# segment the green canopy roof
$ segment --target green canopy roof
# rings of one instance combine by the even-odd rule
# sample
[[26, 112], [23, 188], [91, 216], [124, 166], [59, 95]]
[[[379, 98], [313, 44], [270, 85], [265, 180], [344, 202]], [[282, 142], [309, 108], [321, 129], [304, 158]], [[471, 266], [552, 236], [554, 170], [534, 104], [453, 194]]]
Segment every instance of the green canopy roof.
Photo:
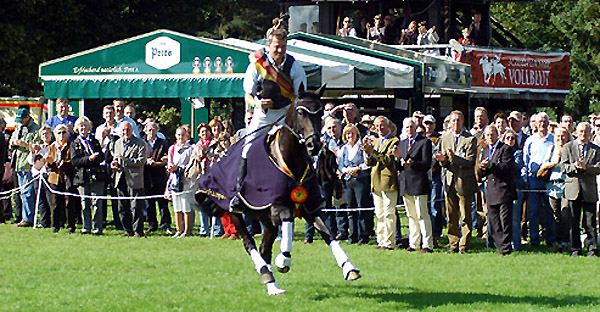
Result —
[[[44, 95], [48, 98], [65, 97], [75, 99], [112, 98], [168, 98], [205, 97], [220, 98], [243, 97], [243, 75], [249, 63], [248, 54], [265, 45], [236, 39], [228, 39], [219, 41], [191, 36], [167, 30], [159, 30], [120, 41], [40, 64], [39, 71], [39, 81], [44, 85]], [[410, 89], [418, 86], [415, 78], [421, 76], [422, 61], [405, 58], [389, 57], [388, 52], [366, 54], [357, 49], [350, 51], [342, 44], [331, 45], [336, 41], [322, 36], [318, 45], [304, 41], [306, 34], [295, 34], [288, 44], [288, 50], [303, 66], [307, 73], [308, 87], [315, 88], [327, 83], [329, 89]]]
[[243, 75], [249, 63], [248, 55], [252, 50], [223, 45], [210, 40], [191, 36], [167, 30], [159, 30], [40, 64], [39, 71], [39, 79], [44, 87], [44, 93], [47, 98], [65, 97], [70, 98], [121, 98], [218, 97], [243, 97]]
[[[293, 56], [303, 65], [307, 74], [309, 87], [318, 87], [326, 83], [328, 89], [405, 89], [414, 87], [414, 68], [400, 63], [375, 58], [329, 47], [293, 40], [288, 40], [287, 47], [287, 52]], [[220, 41], [239, 47], [257, 50], [267, 45], [267, 41], [263, 39], [253, 43], [242, 40], [229, 38]], [[318, 64], [317, 68], [310, 67]]]
[[449, 60], [443, 57], [438, 57], [403, 49], [396, 46], [381, 44], [359, 38], [349, 37], [343, 37], [332, 35], [300, 33], [294, 33], [289, 36], [290, 39], [295, 39], [344, 50], [410, 65], [415, 67], [416, 80], [423, 80], [423, 87], [433, 89], [461, 89], [470, 88], [471, 69], [469, 65]]

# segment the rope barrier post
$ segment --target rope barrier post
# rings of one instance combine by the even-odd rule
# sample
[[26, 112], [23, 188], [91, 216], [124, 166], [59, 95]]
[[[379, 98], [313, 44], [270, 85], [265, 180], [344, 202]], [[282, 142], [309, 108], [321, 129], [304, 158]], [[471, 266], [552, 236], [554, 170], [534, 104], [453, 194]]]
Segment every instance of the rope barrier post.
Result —
[[37, 227], [37, 222], [39, 210], [40, 197], [42, 184], [41, 180], [41, 172], [36, 178], [38, 181], [38, 189], [36, 197], [35, 210], [34, 214], [33, 227], [35, 230]]

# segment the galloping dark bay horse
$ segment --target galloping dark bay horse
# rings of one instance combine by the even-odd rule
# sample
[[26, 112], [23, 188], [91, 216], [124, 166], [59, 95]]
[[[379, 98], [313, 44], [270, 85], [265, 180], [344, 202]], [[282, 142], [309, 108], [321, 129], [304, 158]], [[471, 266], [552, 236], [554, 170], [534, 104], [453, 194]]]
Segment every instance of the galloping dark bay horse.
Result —
[[[321, 130], [322, 106], [320, 100], [324, 87], [314, 92], [302, 92], [290, 107], [286, 114], [283, 126], [272, 129], [268, 134], [258, 137], [253, 143], [248, 156], [248, 172], [239, 194], [246, 208], [243, 212], [262, 223], [264, 230], [262, 242], [258, 252], [254, 238], [248, 233], [240, 212], [230, 212], [229, 216], [243, 240], [244, 245], [270, 295], [276, 295], [286, 293], [276, 283], [271, 265], [272, 249], [280, 225], [282, 232], [280, 248], [281, 252], [275, 259], [275, 266], [279, 272], [286, 273], [290, 270], [294, 217], [303, 217], [308, 222], [312, 222], [330, 248], [346, 280], [355, 280], [360, 278], [359, 272], [350, 260], [338, 241], [333, 239], [321, 218], [321, 198], [316, 177], [312, 165], [311, 156], [317, 155], [321, 147], [320, 136]], [[236, 192], [235, 183], [240, 160], [239, 156], [244, 139], [231, 147], [229, 154], [211, 168], [210, 173], [199, 180], [199, 190], [195, 197], [205, 212], [219, 216], [228, 210], [230, 200]]]

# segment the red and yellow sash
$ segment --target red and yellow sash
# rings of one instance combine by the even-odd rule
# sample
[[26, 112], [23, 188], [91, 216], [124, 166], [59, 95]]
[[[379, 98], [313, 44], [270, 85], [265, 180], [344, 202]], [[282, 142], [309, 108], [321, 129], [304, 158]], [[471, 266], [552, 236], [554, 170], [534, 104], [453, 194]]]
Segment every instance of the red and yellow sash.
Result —
[[276, 67], [271, 65], [268, 60], [266, 54], [261, 50], [257, 50], [254, 54], [256, 60], [255, 65], [258, 72], [264, 79], [268, 79], [273, 81], [277, 83], [280, 87], [282, 96], [292, 101], [296, 98], [296, 96], [293, 91], [293, 83], [291, 78], [285, 73], [281, 70]]

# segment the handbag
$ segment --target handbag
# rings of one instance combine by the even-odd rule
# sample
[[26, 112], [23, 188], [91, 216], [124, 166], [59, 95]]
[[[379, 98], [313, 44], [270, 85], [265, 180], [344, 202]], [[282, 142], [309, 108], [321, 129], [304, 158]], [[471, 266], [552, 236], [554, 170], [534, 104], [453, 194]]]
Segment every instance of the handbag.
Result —
[[[550, 177], [553, 166], [549, 167], [545, 167], [541, 166], [536, 173], [536, 178], [543, 182], [549, 183], [548, 182], [550, 181]], [[555, 146], [553, 145], [550, 150], [549, 153], [551, 155], [553, 154]]]
[[12, 184], [13, 182], [13, 172], [11, 166], [11, 162], [5, 162], [4, 165], [4, 172], [2, 178], [2, 184], [5, 185]]
[[549, 182], [550, 180], [550, 175], [553, 168], [554, 167], [540, 167], [536, 174], [536, 178], [544, 182]]

